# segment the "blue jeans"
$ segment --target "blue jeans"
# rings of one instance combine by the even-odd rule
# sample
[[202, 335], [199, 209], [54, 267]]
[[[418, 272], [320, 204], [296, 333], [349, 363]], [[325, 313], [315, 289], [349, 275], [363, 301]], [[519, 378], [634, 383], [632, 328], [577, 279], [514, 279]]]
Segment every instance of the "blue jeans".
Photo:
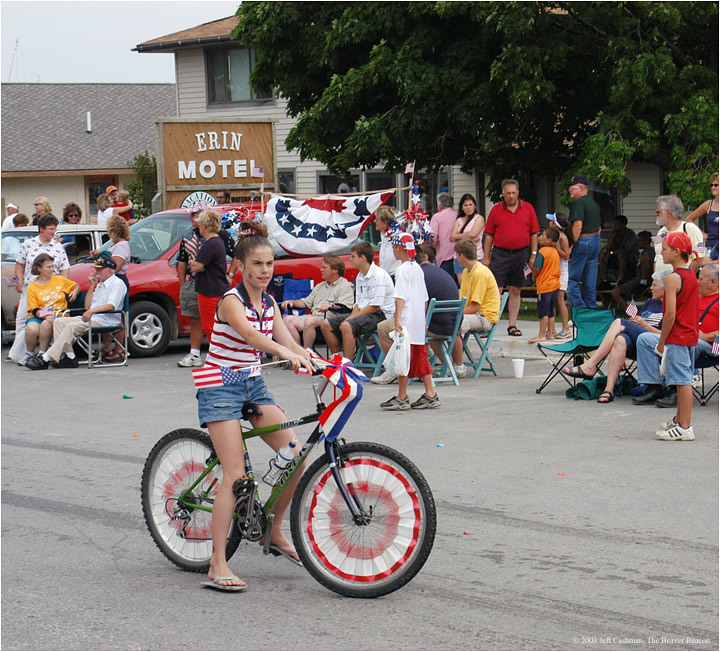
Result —
[[636, 342], [638, 369], [638, 382], [642, 384], [660, 384], [664, 381], [667, 386], [678, 385], [688, 385], [692, 384], [694, 352], [695, 347], [666, 344], [665, 376], [660, 375], [660, 366], [661, 358], [653, 351], [660, 340], [660, 334], [644, 333], [639, 335]]
[[[599, 253], [601, 248], [600, 233], [593, 235], [579, 238], [573, 247], [569, 263], [569, 273], [567, 293], [573, 307], [580, 308], [597, 308], [596, 297], [596, 289]], [[582, 281], [583, 286], [581, 294], [579, 285]]]

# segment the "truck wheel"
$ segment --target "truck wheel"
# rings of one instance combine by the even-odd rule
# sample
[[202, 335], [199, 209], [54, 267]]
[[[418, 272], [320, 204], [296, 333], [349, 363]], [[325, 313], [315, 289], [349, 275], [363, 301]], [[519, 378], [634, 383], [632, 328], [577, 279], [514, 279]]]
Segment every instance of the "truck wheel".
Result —
[[171, 335], [171, 320], [165, 310], [157, 304], [149, 301], [139, 301], [130, 305], [130, 328], [128, 336], [129, 342], [129, 351], [133, 357], [150, 357], [162, 354], [166, 349], [169, 343]]

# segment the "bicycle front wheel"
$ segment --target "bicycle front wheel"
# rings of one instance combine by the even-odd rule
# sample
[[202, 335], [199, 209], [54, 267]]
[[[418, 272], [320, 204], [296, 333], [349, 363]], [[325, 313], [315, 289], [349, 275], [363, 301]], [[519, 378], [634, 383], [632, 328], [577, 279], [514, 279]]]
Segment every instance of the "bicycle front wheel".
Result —
[[[142, 475], [141, 494], [143, 512], [147, 526], [154, 541], [163, 554], [183, 571], [204, 572], [208, 570], [212, 551], [211, 512], [184, 506], [179, 503], [178, 497], [190, 487], [206, 469], [208, 459], [215, 456], [210, 437], [202, 431], [191, 429], [178, 429], [167, 434], [157, 442], [147, 458]], [[188, 496], [188, 501], [194, 504], [211, 506], [222, 479], [222, 470], [219, 463]], [[240, 536], [234, 519], [226, 546], [226, 559], [230, 558], [240, 544]]]
[[370, 598], [388, 594], [405, 585], [420, 571], [431, 551], [436, 529], [436, 511], [432, 494], [426, 480], [414, 464], [402, 454], [386, 446], [364, 442], [339, 446], [343, 462], [340, 472], [349, 493], [356, 498], [369, 518], [366, 524], [359, 525], [355, 523], [332, 475], [327, 453], [315, 461], [303, 475], [295, 492], [290, 517], [293, 542], [305, 567], [315, 579], [328, 588], [344, 596]]

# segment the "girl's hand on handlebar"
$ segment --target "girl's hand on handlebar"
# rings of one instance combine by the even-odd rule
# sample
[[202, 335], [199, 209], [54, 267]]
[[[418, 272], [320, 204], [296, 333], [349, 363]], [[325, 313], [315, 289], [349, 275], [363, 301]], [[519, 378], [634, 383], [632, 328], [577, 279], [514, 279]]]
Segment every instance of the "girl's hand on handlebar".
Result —
[[312, 374], [315, 370], [308, 357], [291, 352], [286, 358], [291, 365], [292, 370], [298, 372], [306, 372]]

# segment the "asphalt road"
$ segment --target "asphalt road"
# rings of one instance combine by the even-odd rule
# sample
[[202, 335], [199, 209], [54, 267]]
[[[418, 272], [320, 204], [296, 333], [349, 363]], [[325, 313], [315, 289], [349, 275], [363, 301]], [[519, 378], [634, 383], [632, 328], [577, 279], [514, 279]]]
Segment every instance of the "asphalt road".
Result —
[[[440, 386], [441, 410], [385, 414], [377, 405], [392, 394], [391, 388], [367, 386], [364, 400], [346, 432], [351, 441], [379, 441], [405, 452], [420, 468], [432, 487], [438, 510], [438, 529], [434, 549], [422, 572], [402, 590], [372, 601], [338, 597], [286, 560], [263, 557], [258, 545], [242, 545], [230, 565], [251, 587], [245, 594], [223, 594], [200, 589], [200, 575], [179, 571], [156, 550], [142, 519], [139, 490], [143, 461], [156, 440], [173, 428], [198, 425], [189, 372], [175, 367], [185, 345], [155, 359], [132, 359], [129, 368], [29, 371], [9, 363], [2, 363], [2, 645], [4, 650], [172, 650], [237, 649], [249, 650], [626, 649], [718, 649], [718, 402], [694, 410], [695, 442], [655, 441], [654, 427], [670, 416], [666, 409], [632, 407], [626, 397], [609, 405], [565, 400], [561, 380], [538, 395], [533, 391], [547, 372], [547, 362], [527, 360], [524, 379], [512, 379], [509, 359], [497, 359], [502, 376], [463, 380], [460, 387]], [[310, 380], [280, 369], [267, 373], [268, 384], [291, 416], [311, 412]], [[261, 442], [250, 445], [256, 467], [270, 456]], [[423, 391], [417, 383], [410, 388], [412, 398]]]

